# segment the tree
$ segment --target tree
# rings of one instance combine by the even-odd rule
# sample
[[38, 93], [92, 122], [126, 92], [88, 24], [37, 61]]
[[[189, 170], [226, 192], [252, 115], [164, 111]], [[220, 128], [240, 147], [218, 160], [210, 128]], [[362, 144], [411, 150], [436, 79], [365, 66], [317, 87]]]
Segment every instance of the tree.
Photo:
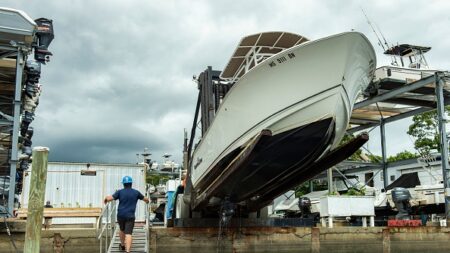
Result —
[[[295, 194], [296, 197], [300, 197], [308, 193], [310, 193], [310, 181], [307, 181], [303, 183], [294, 188]], [[319, 191], [328, 189], [328, 185], [326, 181], [322, 180], [312, 180], [311, 183], [312, 181], [314, 191]]]
[[170, 178], [169, 176], [165, 175], [153, 174], [149, 174], [148, 176], [147, 174], [146, 182], [150, 184], [155, 186], [159, 184], [160, 182], [165, 183], [165, 181], [169, 180]]
[[406, 150], [401, 152], [393, 156], [389, 156], [387, 159], [387, 162], [392, 162], [404, 160], [417, 158], [418, 156], [419, 155]]
[[[435, 109], [431, 111], [427, 112], [413, 116], [413, 123], [410, 125], [407, 133], [415, 139], [414, 145], [416, 150], [423, 156], [428, 155], [433, 151], [439, 151], [440, 147], [439, 142], [440, 137], [439, 133], [437, 113]], [[446, 106], [446, 111], [450, 109], [450, 106]]]
[[[361, 157], [362, 150], [360, 149], [359, 149], [349, 157], [348, 156], [347, 160], [354, 161], [362, 161], [363, 159]], [[353, 134], [345, 134], [339, 145], [340, 146], [342, 146], [346, 144], [351, 141], [351, 140], [355, 138]]]

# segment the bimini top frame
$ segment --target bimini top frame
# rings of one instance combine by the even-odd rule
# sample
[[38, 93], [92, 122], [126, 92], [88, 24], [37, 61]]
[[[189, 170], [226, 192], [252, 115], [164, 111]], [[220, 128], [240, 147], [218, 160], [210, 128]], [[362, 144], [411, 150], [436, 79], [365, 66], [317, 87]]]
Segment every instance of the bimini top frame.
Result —
[[265, 32], [251, 35], [242, 38], [239, 44], [225, 68], [220, 77], [226, 81], [233, 83], [239, 80], [239, 78], [249, 71], [251, 69], [269, 57], [284, 50], [308, 41], [308, 39], [300, 35], [286, 32]]

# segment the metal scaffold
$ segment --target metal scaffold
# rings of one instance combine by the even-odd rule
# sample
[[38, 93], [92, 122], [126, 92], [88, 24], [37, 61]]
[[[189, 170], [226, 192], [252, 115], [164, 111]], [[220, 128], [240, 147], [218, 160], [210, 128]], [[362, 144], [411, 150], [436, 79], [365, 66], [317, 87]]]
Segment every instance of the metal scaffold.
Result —
[[371, 163], [364, 166], [373, 169], [381, 169], [385, 188], [388, 184], [387, 169], [386, 134], [385, 124], [393, 122], [426, 112], [437, 109], [438, 124], [439, 128], [441, 162], [444, 188], [445, 192], [445, 211], [447, 219], [450, 220], [449, 204], [450, 206], [450, 189], [448, 143], [446, 125], [448, 118], [445, 110], [445, 106], [450, 104], [450, 73], [437, 71], [432, 75], [428, 75], [418, 80], [409, 80], [401, 81], [389, 78], [384, 78], [377, 81], [372, 84], [377, 93], [355, 104], [350, 123], [351, 125], [347, 132], [350, 134], [361, 131], [374, 128], [380, 126], [380, 133], [382, 157], [380, 163]]
[[5, 8], [0, 8], [0, 128], [0, 215], [12, 216], [16, 200], [16, 194], [21, 194], [23, 174], [28, 168], [31, 158], [33, 129], [30, 125], [34, 118], [34, 112], [38, 104], [41, 89], [39, 82], [41, 70], [41, 64], [46, 64], [51, 54], [47, 49], [53, 38], [53, 28], [52, 21], [44, 18], [33, 20], [22, 11]]

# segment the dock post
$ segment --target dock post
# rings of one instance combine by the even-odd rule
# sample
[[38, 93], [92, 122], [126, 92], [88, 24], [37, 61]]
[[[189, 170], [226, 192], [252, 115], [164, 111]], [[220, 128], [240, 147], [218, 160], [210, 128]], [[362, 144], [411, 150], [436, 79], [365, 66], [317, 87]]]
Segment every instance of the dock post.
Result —
[[40, 253], [40, 246], [41, 232], [43, 216], [46, 181], [47, 177], [47, 166], [49, 149], [46, 147], [34, 147], [32, 154], [32, 169], [30, 183], [30, 188], [28, 206], [26, 229], [24, 248], [24, 253]]
[[382, 230], [382, 239], [383, 249], [383, 253], [389, 253], [391, 252], [390, 245], [390, 232], [389, 228], [386, 228]]
[[367, 227], [367, 217], [363, 216], [362, 219], [362, 225], [363, 227]]
[[447, 224], [450, 220], [449, 202], [450, 194], [450, 184], [448, 176], [449, 172], [449, 161], [447, 137], [446, 126], [447, 121], [447, 116], [445, 111], [443, 91], [444, 87], [443, 72], [435, 72], [435, 84], [436, 90], [435, 90], [437, 102], [437, 112], [439, 129], [440, 143], [441, 161], [443, 180], [444, 191], [445, 205], [445, 209]]
[[320, 253], [320, 229], [316, 227], [312, 227], [311, 230], [311, 253]]

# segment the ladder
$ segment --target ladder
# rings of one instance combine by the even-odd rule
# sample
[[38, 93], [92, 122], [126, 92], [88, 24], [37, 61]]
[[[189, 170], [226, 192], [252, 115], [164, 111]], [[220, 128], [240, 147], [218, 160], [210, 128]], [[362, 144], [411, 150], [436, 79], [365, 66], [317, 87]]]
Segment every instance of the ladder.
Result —
[[[139, 227], [136, 223], [133, 231], [132, 238], [133, 238], [131, 250], [130, 252], [141, 253], [147, 253], [148, 248], [147, 231], [145, 226], [143, 226]], [[119, 248], [120, 242], [119, 232], [119, 228], [117, 225], [109, 247], [108, 252], [109, 253], [115, 253], [124, 252]]]

